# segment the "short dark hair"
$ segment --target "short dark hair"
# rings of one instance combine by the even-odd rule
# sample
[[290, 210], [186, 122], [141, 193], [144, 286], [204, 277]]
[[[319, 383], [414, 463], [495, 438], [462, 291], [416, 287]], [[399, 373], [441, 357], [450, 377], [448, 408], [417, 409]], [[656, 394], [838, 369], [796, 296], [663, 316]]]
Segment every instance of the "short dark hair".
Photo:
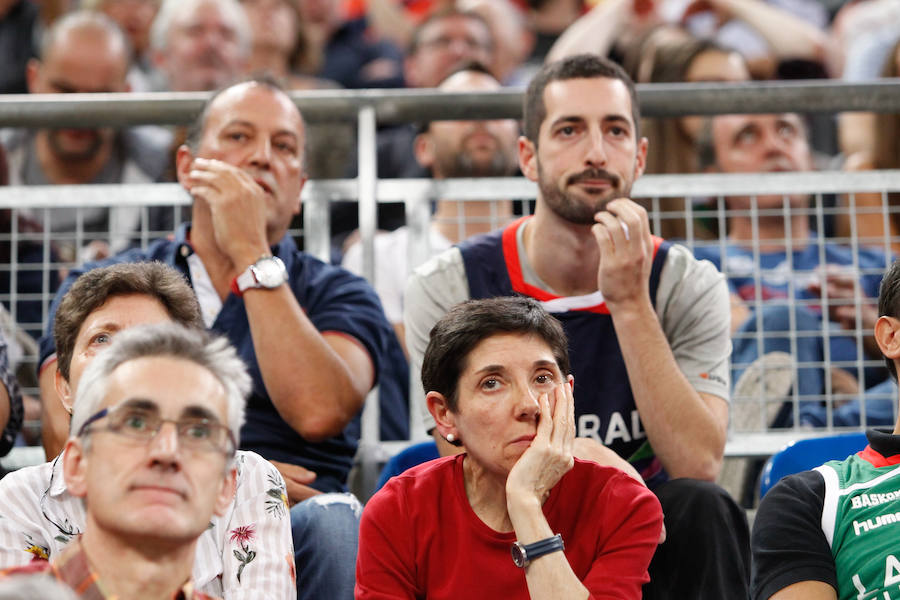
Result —
[[411, 56], [417, 53], [421, 45], [423, 32], [433, 23], [445, 19], [455, 17], [461, 17], [482, 23], [488, 33], [490, 48], [493, 49], [495, 42], [493, 38], [493, 32], [487, 20], [479, 13], [472, 11], [467, 11], [449, 7], [450, 8], [440, 9], [432, 12], [416, 26], [412, 34], [409, 46], [406, 52], [406, 56]]
[[540, 127], [546, 116], [546, 107], [543, 94], [547, 85], [555, 81], [586, 78], [603, 78], [621, 80], [629, 92], [636, 139], [640, 139], [640, 110], [634, 84], [623, 68], [614, 62], [595, 54], [580, 54], [546, 64], [538, 71], [529, 84], [524, 97], [523, 114], [524, 134], [537, 148]]
[[[878, 310], [880, 316], [887, 316], [895, 318], [900, 318], [900, 258], [889, 267], [883, 277], [879, 287]], [[895, 381], [898, 377], [897, 372], [893, 359], [885, 357], [885, 363], [890, 374]]]
[[422, 381], [425, 392], [435, 391], [443, 395], [450, 410], [456, 413], [458, 406], [458, 387], [459, 379], [467, 365], [468, 358], [473, 349], [484, 340], [496, 335], [510, 333], [537, 336], [549, 346], [563, 376], [570, 373], [567, 338], [560, 322], [551, 315], [534, 299], [522, 296], [510, 296], [467, 301], [456, 305], [432, 327], [429, 343], [423, 358]]
[[81, 327], [88, 316], [112, 297], [134, 294], [146, 295], [159, 301], [175, 322], [185, 326], [200, 329], [205, 328], [196, 296], [185, 278], [179, 272], [163, 263], [155, 262], [121, 263], [90, 270], [79, 276], [62, 298], [56, 311], [53, 330], [57, 356], [57, 368], [65, 380], [69, 380], [71, 361], [76, 340]]
[[[197, 154], [206, 125], [211, 105], [224, 92], [236, 86], [251, 83], [265, 87], [274, 92], [279, 92], [286, 95], [288, 94], [285, 88], [278, 79], [268, 74], [259, 74], [233, 82], [212, 92], [205, 102], [199, 114], [189, 127], [186, 136], [185, 143], [193, 154]], [[306, 154], [304, 150], [303, 157]]]

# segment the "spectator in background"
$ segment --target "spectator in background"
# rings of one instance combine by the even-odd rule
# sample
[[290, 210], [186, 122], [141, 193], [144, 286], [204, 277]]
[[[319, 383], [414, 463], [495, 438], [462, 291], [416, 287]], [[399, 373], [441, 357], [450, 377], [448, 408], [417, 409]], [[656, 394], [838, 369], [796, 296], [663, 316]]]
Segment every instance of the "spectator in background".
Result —
[[548, 54], [557, 40], [583, 13], [587, 2], [583, 0], [519, 0], [520, 4], [527, 5], [527, 18], [531, 28], [535, 34], [535, 42], [528, 62], [538, 66], [549, 60]]
[[[625, 68], [639, 83], [704, 82], [708, 81], [727, 82], [747, 81], [750, 77], [745, 61], [739, 53], [722, 48], [712, 41], [697, 39], [678, 27], [662, 26], [650, 30], [647, 35], [639, 39], [625, 55]], [[642, 123], [642, 129], [650, 142], [647, 159], [647, 174], [699, 173], [698, 140], [702, 117], [684, 117], [679, 118], [645, 118]], [[659, 198], [660, 211], [682, 211], [678, 216], [661, 220], [660, 235], [667, 238], [687, 238], [686, 208], [686, 198]], [[707, 238], [713, 234], [697, 220], [694, 224], [694, 237]], [[643, 204], [649, 210], [649, 201]]]
[[[880, 193], [859, 193], [854, 195], [854, 207], [850, 206], [850, 198], [844, 197], [842, 205], [845, 210], [837, 214], [838, 236], [849, 238], [855, 230], [860, 243], [883, 248], [888, 245], [895, 254], [900, 253], [900, 213], [893, 212], [900, 203], [900, 194], [891, 191], [887, 196], [887, 207], [884, 207], [884, 196]], [[847, 157], [844, 168], [849, 171], [862, 171], [874, 169], [900, 169], [900, 116], [896, 113], [880, 113], [872, 116], [872, 122], [859, 123], [857, 133], [865, 136], [870, 142], [857, 152]], [[900, 77], [900, 41], [896, 41], [882, 63], [881, 76], [887, 78]], [[891, 211], [886, 221], [884, 214], [885, 209]], [[853, 116], [862, 116], [856, 112]]]
[[407, 86], [417, 88], [435, 88], [461, 64], [472, 61], [487, 65], [493, 65], [495, 45], [491, 28], [488, 22], [478, 13], [449, 9], [433, 13], [420, 23], [415, 32], [406, 56], [404, 70]]
[[[251, 52], [252, 33], [247, 16], [238, 0], [164, 0], [151, 27], [151, 58], [161, 78], [154, 83], [154, 91], [196, 92], [217, 90], [234, 81], [243, 73]], [[185, 141], [188, 130], [184, 127], [169, 127], [147, 126], [140, 128], [153, 136], [156, 142], [167, 150], [167, 168], [164, 177], [167, 181], [174, 181], [178, 178], [173, 167], [177, 150]], [[167, 211], [166, 216], [179, 215], [161, 222], [159, 229], [171, 229], [178, 223], [188, 218], [187, 210]]]
[[481, 15], [490, 26], [494, 43], [493, 61], [489, 66], [491, 71], [502, 84], [508, 86], [526, 85], [537, 68], [529, 68], [524, 65], [534, 43], [535, 36], [528, 26], [523, 11], [510, 0], [458, 0], [456, 6], [461, 10]]
[[236, 79], [243, 70], [251, 50], [252, 36], [246, 15], [237, 0], [164, 0], [151, 28], [151, 48], [153, 61], [164, 77], [164, 81], [156, 86], [158, 90], [181, 91], [206, 91], [218, 89]]
[[[419, 265], [409, 263], [409, 256], [416, 256], [420, 262], [473, 235], [486, 233], [508, 222], [512, 216], [511, 201], [459, 201], [444, 197], [438, 201], [428, 234], [428, 253], [410, 250], [409, 228], [404, 226], [388, 233], [379, 233], [375, 239], [376, 290], [400, 340], [406, 345], [403, 324], [403, 292], [410, 269]], [[517, 169], [516, 148], [518, 125], [514, 119], [485, 121], [436, 121], [428, 123], [416, 138], [414, 150], [417, 161], [428, 170], [434, 180], [458, 177], [500, 177], [513, 175]], [[498, 90], [501, 85], [483, 66], [473, 63], [462, 68], [441, 83], [439, 89], [450, 92]], [[362, 245], [358, 240], [345, 251], [342, 265], [353, 273], [362, 274]]]
[[26, 67], [29, 61], [37, 55], [38, 41], [41, 25], [38, 5], [31, 0], [0, 0], [0, 94], [22, 94], [28, 92], [26, 73]]
[[[149, 183], [159, 180], [165, 168], [165, 152], [149, 139], [133, 130], [67, 128], [9, 131], [6, 143], [10, 185], [32, 185], [94, 183]], [[128, 41], [115, 23], [105, 16], [87, 10], [65, 15], [48, 30], [41, 48], [41, 59], [30, 61], [28, 68], [29, 92], [37, 94], [62, 93], [126, 92], [129, 88], [126, 79], [130, 55]], [[89, 256], [104, 255], [127, 246], [131, 235], [139, 225], [140, 210], [135, 207], [114, 207], [90, 207], [83, 210], [61, 208], [53, 210], [45, 226], [52, 234], [65, 259], [74, 261], [77, 241], [73, 235], [80, 218], [85, 232], [105, 233], [90, 248]], [[69, 236], [65, 243], [60, 238], [60, 233]]]
[[[462, 65], [472, 62], [488, 65], [493, 64], [494, 44], [490, 26], [480, 15], [451, 8], [432, 13], [416, 27], [411, 44], [404, 61], [404, 71], [406, 86], [414, 88], [434, 88]], [[380, 129], [378, 135], [377, 166], [379, 178], [407, 177], [424, 177], [428, 174], [416, 159], [413, 150], [417, 130], [410, 124]], [[358, 228], [358, 211], [356, 202], [338, 202], [331, 204], [332, 242], [338, 257], [346, 236]], [[378, 229], [392, 231], [406, 222], [403, 203], [380, 203], [378, 210]]]
[[[160, 179], [166, 167], [164, 150], [142, 134], [129, 130], [66, 128], [59, 129], [19, 130], [11, 132], [6, 141], [10, 185], [33, 185], [99, 183], [151, 183]], [[114, 22], [104, 15], [88, 11], [80, 11], [63, 16], [47, 32], [41, 48], [41, 59], [30, 61], [28, 69], [29, 92], [34, 93], [73, 93], [124, 92], [129, 90], [126, 78], [130, 57], [128, 40]], [[103, 256], [128, 246], [132, 235], [140, 224], [140, 209], [136, 207], [117, 207], [113, 197], [110, 208], [98, 206], [83, 209], [59, 208], [52, 210], [46, 226], [65, 260]], [[90, 240], [76, 238], [76, 229], [79, 225], [96, 239], [88, 245], [86, 257], [76, 257], [77, 250]], [[37, 211], [31, 215], [40, 222], [44, 216]]]
[[[12, 371], [9, 358], [8, 345], [4, 335], [0, 333], [0, 457], [8, 454], [15, 442], [23, 423], [24, 415], [24, 408], [22, 396], [15, 376]], [[0, 478], [4, 475], [2, 467], [0, 467]]]
[[299, 69], [309, 50], [309, 46], [296, 0], [240, 0], [246, 14], [252, 33], [252, 49], [244, 69], [246, 74], [260, 74], [265, 73], [283, 81], [285, 86], [290, 89], [313, 89], [325, 87], [337, 87], [336, 83], [327, 80], [300, 74]]
[[[853, 396], [883, 380], [883, 369], [867, 368], [857, 371], [857, 361], [876, 356], [877, 348], [870, 333], [877, 317], [872, 301], [877, 295], [879, 282], [888, 260], [882, 252], [860, 247], [855, 257], [851, 248], [820, 239], [811, 229], [807, 212], [810, 200], [806, 195], [776, 196], [726, 197], [727, 208], [734, 212], [728, 216], [728, 237], [723, 256], [719, 242], [695, 247], [696, 257], [710, 260], [726, 274], [731, 292], [734, 380], [745, 370], [765, 383], [765, 372], [747, 367], [764, 354], [773, 353], [787, 360], [782, 369], [791, 369], [791, 334], [797, 332], [818, 332], [822, 335], [797, 335], [795, 361], [801, 365], [824, 362], [826, 354], [832, 364], [821, 367], [800, 366], [795, 384], [801, 400], [800, 419], [803, 425], [826, 426], [827, 411], [818, 398], [828, 391]], [[798, 114], [788, 113], [769, 115], [719, 115], [711, 119], [704, 137], [704, 152], [716, 171], [727, 173], [809, 172], [813, 167], [806, 126]], [[791, 390], [790, 378], [780, 390], [768, 390], [779, 398], [765, 413], [757, 403], [757, 398], [737, 399], [733, 419], [738, 428], [757, 429], [768, 426], [783, 426], [793, 422], [789, 404], [781, 404]], [[859, 425], [858, 404], [855, 423], [835, 412], [834, 425]], [[863, 356], [857, 353], [857, 328], [863, 331]], [[755, 332], [761, 329], [765, 335], [760, 349]], [[756, 309], [757, 293], [763, 299], [761, 314]], [[818, 306], [824, 293], [828, 299], [827, 306]], [[788, 218], [783, 213], [786, 201], [791, 212]], [[857, 302], [862, 321], [857, 323]], [[779, 366], [772, 362], [771, 371], [776, 372]], [[756, 395], [736, 391], [736, 396]], [[749, 213], [755, 205], [759, 215]]]
[[157, 76], [151, 62], [149, 50], [150, 44], [150, 28], [159, 8], [160, 0], [81, 0], [81, 8], [89, 10], [99, 10], [116, 22], [131, 41], [132, 61], [128, 76], [128, 81], [132, 91], [139, 92], [151, 91], [153, 87], [153, 78]]
[[[340, 87], [336, 82], [300, 73], [301, 66], [310, 51], [310, 45], [306, 37], [296, 0], [241, 0], [252, 31], [252, 49], [244, 71], [249, 76], [267, 74], [277, 79], [288, 89], [331, 89]], [[327, 122], [308, 124], [308, 149], [306, 166], [310, 177], [325, 179], [342, 177], [347, 174], [355, 147], [355, 127], [353, 123]]]
[[76, 397], [72, 436], [67, 443], [62, 466], [69, 493], [84, 500], [86, 515], [84, 532], [51, 562], [37, 561], [11, 571], [15, 573], [50, 573], [86, 598], [110, 595], [123, 598], [168, 597], [200, 600], [212, 598], [194, 588], [192, 570], [198, 539], [208, 528], [211, 517], [224, 515], [234, 495], [237, 475], [235, 456], [250, 381], [244, 365], [223, 337], [210, 342], [204, 333], [169, 324], [134, 329], [117, 336], [114, 349], [99, 355], [86, 369]]
[[347, 19], [343, 13], [341, 0], [295, 0], [298, 6], [307, 47], [301, 64], [303, 73], [334, 81], [346, 88], [356, 89], [369, 88], [392, 88], [403, 87], [402, 52], [388, 41], [376, 39], [367, 34], [367, 23], [364, 17]]
[[[892, 0], [868, 0], [859, 2], [845, 2], [835, 16], [831, 28], [829, 71], [832, 75], [850, 83], [863, 83], [887, 76], [896, 76], [896, 68], [891, 69], [888, 64], [896, 59], [896, 43], [900, 38], [900, 5]], [[850, 162], [859, 154], [868, 154], [872, 151], [881, 122], [876, 122], [878, 114], [866, 112], [847, 112], [838, 114], [840, 150]], [[885, 75], [891, 71], [894, 75]]]

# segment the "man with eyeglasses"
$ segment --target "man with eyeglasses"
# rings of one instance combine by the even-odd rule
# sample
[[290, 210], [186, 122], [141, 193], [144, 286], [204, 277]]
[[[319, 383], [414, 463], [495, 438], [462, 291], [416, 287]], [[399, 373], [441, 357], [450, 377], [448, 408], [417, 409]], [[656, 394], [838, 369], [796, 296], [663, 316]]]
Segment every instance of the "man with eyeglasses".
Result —
[[[67, 418], [73, 411], [75, 395], [88, 365], [106, 349], [119, 332], [141, 325], [170, 322], [202, 331], [203, 325], [199, 305], [189, 284], [176, 270], [157, 262], [117, 264], [93, 270], [78, 278], [59, 303], [53, 329], [58, 350], [55, 380], [61, 407]], [[212, 518], [197, 544], [192, 577], [196, 588], [208, 594], [236, 600], [261, 598], [284, 600], [296, 598], [291, 540], [284, 482], [274, 466], [254, 452], [238, 451], [234, 460], [238, 471], [235, 494], [225, 516]], [[20, 566], [39, 559], [54, 561], [85, 528], [87, 520], [83, 503], [68, 489], [63, 474], [63, 453], [49, 462], [20, 469], [0, 479], [0, 569]], [[68, 417], [61, 435], [68, 436]]]
[[[81, 598], [104, 598], [205, 600], [212, 597], [195, 589], [190, 576], [198, 537], [208, 528], [211, 516], [224, 514], [234, 494], [236, 478], [235, 450], [251, 382], [243, 363], [225, 339], [212, 339], [202, 332], [167, 323], [137, 327], [117, 335], [110, 352], [103, 352], [86, 369], [76, 395], [71, 435], [64, 452], [64, 475], [69, 491], [86, 502], [85, 532], [50, 563], [37, 562], [5, 574], [49, 573], [78, 592]], [[250, 537], [246, 531], [234, 535]]]

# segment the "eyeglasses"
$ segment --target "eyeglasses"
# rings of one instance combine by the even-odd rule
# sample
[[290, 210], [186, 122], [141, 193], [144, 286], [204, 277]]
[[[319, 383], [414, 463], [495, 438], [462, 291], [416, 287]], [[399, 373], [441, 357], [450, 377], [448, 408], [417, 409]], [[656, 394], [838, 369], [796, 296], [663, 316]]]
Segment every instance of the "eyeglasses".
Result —
[[90, 432], [94, 424], [105, 417], [107, 421], [103, 429], [127, 437], [147, 443], [154, 439], [161, 429], [164, 423], [173, 423], [176, 429], [179, 445], [190, 450], [219, 452], [231, 457], [235, 452], [236, 444], [232, 433], [229, 428], [213, 420], [200, 417], [186, 417], [176, 420], [161, 418], [156, 410], [131, 405], [126, 402], [117, 406], [104, 408], [90, 417], [79, 430], [78, 437]]

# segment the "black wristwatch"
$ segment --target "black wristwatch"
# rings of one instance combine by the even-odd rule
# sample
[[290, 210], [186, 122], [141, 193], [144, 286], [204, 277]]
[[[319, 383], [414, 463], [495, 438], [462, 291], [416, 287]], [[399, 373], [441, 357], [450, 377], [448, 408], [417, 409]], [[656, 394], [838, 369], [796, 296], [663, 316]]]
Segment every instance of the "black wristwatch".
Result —
[[512, 559], [516, 566], [522, 568], [526, 567], [534, 560], [543, 555], [564, 550], [564, 544], [560, 533], [554, 536], [529, 544], [522, 544], [518, 541], [514, 542], [511, 548]]

